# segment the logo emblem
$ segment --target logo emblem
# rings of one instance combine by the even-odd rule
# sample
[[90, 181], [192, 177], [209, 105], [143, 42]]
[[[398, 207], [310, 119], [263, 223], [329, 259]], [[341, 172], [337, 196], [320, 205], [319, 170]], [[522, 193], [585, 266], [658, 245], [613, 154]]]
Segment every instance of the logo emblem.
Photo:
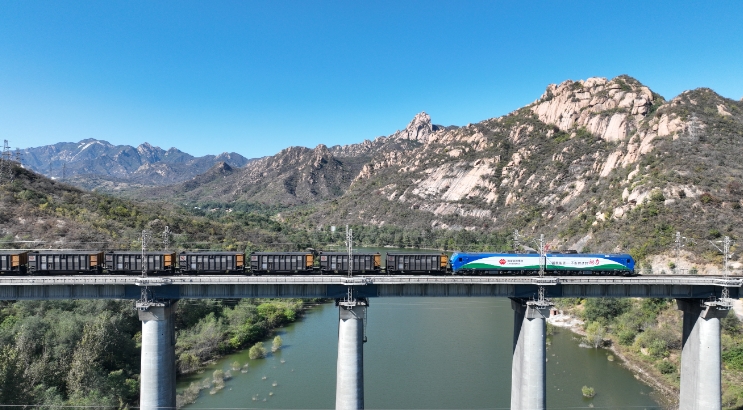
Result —
[[501, 265], [505, 265], [506, 264], [506, 260], [504, 259], [500, 259], [499, 262]]

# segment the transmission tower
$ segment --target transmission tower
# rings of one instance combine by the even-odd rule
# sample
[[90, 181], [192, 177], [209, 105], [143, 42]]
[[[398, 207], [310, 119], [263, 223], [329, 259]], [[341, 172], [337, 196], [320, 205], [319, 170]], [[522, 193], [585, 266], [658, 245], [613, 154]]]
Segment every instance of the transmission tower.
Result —
[[[352, 228], [351, 230], [347, 224], [346, 226], [346, 237], [345, 241], [347, 250], [348, 258], [348, 278], [352, 277], [353, 257], [353, 241]], [[351, 296], [350, 293], [350, 286], [349, 289], [349, 296]]]
[[517, 251], [518, 251], [520, 245], [519, 234], [518, 230], [514, 230], [513, 235], [514, 250]]
[[151, 238], [151, 234], [148, 230], [143, 230], [141, 234], [141, 238], [140, 239], [142, 247], [141, 250], [142, 278], [147, 278], [147, 270], [146, 253], [149, 242]]
[[8, 142], [8, 140], [4, 140], [4, 144], [2, 154], [0, 158], [0, 176], [3, 182], [12, 182], [13, 178], [12, 165], [12, 156]]
[[[729, 278], [729, 269], [728, 271], [729, 260], [732, 256], [730, 253], [730, 248], [734, 243], [729, 236], [725, 236], [722, 241], [715, 241], [718, 243], [722, 243], [722, 249], [718, 246], [712, 241], [707, 241], [711, 244], [719, 251], [723, 254], [723, 275], [726, 282]], [[721, 295], [721, 300], [726, 303], [731, 303], [729, 295], [729, 290], [727, 287], [723, 287]]]
[[171, 233], [169, 229], [169, 226], [166, 226], [162, 234], [164, 250], [166, 251], [168, 250], [169, 242], [169, 238]]
[[675, 253], [675, 265], [677, 270], [680, 269], [680, 252], [682, 248], [686, 246], [686, 244], [693, 241], [689, 238], [681, 236], [680, 232], [676, 232], [675, 237], [674, 243]]
[[697, 139], [698, 138], [697, 134], [698, 122], [697, 116], [693, 112], [690, 118], [690, 122], [688, 128], [689, 136], [691, 137], [692, 141]]

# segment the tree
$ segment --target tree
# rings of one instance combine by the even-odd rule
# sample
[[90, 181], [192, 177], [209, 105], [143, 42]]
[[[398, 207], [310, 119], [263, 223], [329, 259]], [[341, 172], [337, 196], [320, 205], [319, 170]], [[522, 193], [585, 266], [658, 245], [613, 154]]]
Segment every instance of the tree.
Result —
[[265, 358], [265, 357], [267, 353], [265, 348], [263, 342], [259, 342], [252, 346], [249, 350], [249, 355], [250, 359], [258, 359]]
[[605, 322], [618, 316], [629, 310], [631, 307], [631, 300], [624, 298], [591, 298], [586, 300], [584, 312], [583, 314], [585, 319], [590, 322], [597, 321], [603, 321]]
[[595, 348], [597, 348], [603, 344], [604, 337], [606, 336], [606, 329], [598, 322], [591, 322], [586, 329], [586, 341]]
[[12, 347], [7, 345], [0, 347], [0, 403], [5, 404], [25, 404], [29, 403], [28, 384], [24, 378], [22, 364], [18, 359], [18, 352]]
[[272, 348], [272, 352], [276, 352], [277, 351], [282, 347], [283, 343], [283, 342], [280, 336], [278, 335], [273, 339]]

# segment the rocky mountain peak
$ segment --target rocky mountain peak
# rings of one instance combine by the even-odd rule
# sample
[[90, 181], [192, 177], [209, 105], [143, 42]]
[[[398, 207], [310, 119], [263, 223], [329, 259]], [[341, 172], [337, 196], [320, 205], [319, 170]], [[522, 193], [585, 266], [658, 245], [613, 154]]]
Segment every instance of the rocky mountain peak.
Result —
[[532, 105], [531, 109], [543, 122], [554, 125], [565, 131], [583, 127], [589, 132], [607, 141], [617, 141], [625, 139], [638, 124], [650, 111], [659, 96], [633, 78], [623, 75], [610, 80], [599, 77], [576, 81], [567, 80], [558, 85], [551, 84], [539, 100]]
[[140, 144], [136, 149], [140, 156], [148, 162], [157, 162], [161, 160], [165, 153], [165, 151], [159, 147], [152, 145], [146, 142]]
[[431, 122], [430, 116], [426, 112], [422, 112], [416, 115], [404, 130], [399, 130], [390, 137], [401, 139], [406, 139], [415, 140], [424, 143], [428, 141], [429, 135], [433, 133], [437, 128]]
[[314, 168], [320, 168], [323, 164], [327, 163], [332, 155], [329, 150], [327, 146], [323, 144], [319, 144], [313, 151], [314, 159], [313, 164]]

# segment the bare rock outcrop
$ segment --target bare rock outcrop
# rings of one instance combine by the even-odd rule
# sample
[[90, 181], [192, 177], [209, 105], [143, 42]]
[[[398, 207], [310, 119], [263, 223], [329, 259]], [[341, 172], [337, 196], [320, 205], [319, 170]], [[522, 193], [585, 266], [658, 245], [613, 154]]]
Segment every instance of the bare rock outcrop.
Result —
[[543, 122], [555, 125], [564, 131], [571, 131], [576, 128], [581, 127], [607, 141], [623, 141], [648, 113], [656, 98], [648, 87], [643, 86], [633, 79], [625, 76], [621, 76], [610, 80], [596, 77], [573, 82], [568, 80], [558, 85], [551, 84], [539, 100], [530, 108]]
[[431, 134], [439, 128], [432, 124], [430, 116], [426, 112], [422, 112], [417, 114], [404, 130], [400, 130], [390, 136], [390, 138], [397, 139], [406, 139], [415, 140], [423, 143], [427, 142]]

